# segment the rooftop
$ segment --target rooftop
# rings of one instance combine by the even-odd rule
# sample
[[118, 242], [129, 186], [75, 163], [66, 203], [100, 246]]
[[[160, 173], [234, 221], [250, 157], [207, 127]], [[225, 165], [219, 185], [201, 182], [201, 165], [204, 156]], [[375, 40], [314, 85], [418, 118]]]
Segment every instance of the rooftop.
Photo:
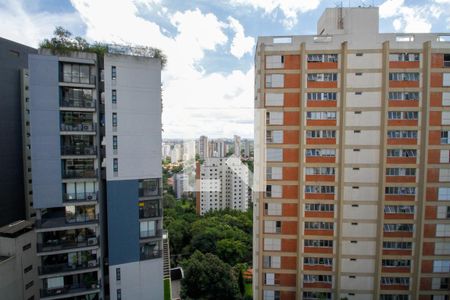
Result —
[[33, 228], [33, 222], [28, 221], [24, 220], [20, 220], [15, 222], [8, 225], [6, 225], [0, 228], [0, 236], [2, 237], [15, 238], [23, 234], [32, 230]]

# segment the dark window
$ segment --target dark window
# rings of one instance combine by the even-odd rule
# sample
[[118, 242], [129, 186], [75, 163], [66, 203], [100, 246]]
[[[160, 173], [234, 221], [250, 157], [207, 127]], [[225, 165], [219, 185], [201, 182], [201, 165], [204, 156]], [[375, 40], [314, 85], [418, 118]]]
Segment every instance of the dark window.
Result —
[[17, 57], [20, 56], [20, 52], [13, 50], [8, 51], [11, 53], [9, 54], [13, 54], [12, 55]]
[[117, 300], [121, 300], [122, 299], [121, 296], [121, 289], [117, 289]]
[[117, 150], [118, 148], [118, 136], [113, 136], [113, 150]]
[[117, 113], [112, 113], [112, 125], [113, 127], [117, 127], [118, 120], [117, 119]]
[[114, 158], [113, 161], [113, 170], [114, 172], [118, 172], [118, 158]]
[[34, 285], [34, 281], [31, 281], [25, 285], [25, 289], [28, 289]]
[[114, 81], [117, 77], [117, 71], [116, 66], [112, 66], [111, 69], [111, 76]]
[[115, 104], [117, 103], [117, 92], [114, 88], [112, 91], [112, 103]]
[[121, 279], [121, 272], [120, 268], [116, 268], [116, 281], [120, 281]]
[[29, 266], [24, 269], [24, 273], [27, 273], [33, 269], [33, 266], [31, 265]]
[[23, 251], [25, 251], [31, 248], [31, 243], [27, 244], [23, 246]]

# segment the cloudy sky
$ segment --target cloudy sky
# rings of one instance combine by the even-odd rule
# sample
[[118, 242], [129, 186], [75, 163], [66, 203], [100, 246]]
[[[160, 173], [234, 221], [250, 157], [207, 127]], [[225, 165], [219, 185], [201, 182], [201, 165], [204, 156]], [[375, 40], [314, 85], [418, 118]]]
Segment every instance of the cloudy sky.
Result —
[[[256, 37], [260, 35], [279, 35], [314, 34], [317, 20], [325, 8], [334, 6], [340, 1], [301, 0], [91, 0], [0, 0], [0, 36], [9, 39], [36, 47], [42, 39], [51, 36], [55, 26], [63, 26], [75, 35], [83, 36], [89, 41], [95, 41], [145, 45], [161, 48], [168, 55], [168, 64], [163, 73], [163, 138], [192, 138], [203, 134], [213, 137], [231, 137], [234, 133], [246, 137], [253, 137], [253, 60]], [[428, 1], [408, 0], [344, 0], [344, 6], [375, 5], [380, 7], [380, 32], [450, 32], [450, 0], [432, 0]]]

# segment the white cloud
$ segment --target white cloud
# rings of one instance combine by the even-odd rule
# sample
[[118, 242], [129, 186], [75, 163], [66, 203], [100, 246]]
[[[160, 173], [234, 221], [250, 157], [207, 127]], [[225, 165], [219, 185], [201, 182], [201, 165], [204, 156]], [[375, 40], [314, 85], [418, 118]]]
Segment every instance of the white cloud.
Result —
[[441, 4], [450, 4], [450, 0], [434, 0], [436, 3]]
[[24, 0], [6, 0], [2, 3], [0, 3], [0, 18], [2, 25], [0, 26], [0, 30], [2, 37], [8, 39], [37, 48], [43, 38], [51, 36], [56, 26], [62, 26], [68, 28], [77, 28], [81, 30], [82, 22], [77, 13], [65, 13], [51, 14], [46, 12], [42, 12], [30, 14], [26, 11], [26, 5]]
[[400, 18], [398, 18], [394, 20], [393, 23], [393, 24], [395, 31], [399, 31], [400, 30], [402, 26], [402, 22]]
[[298, 21], [298, 14], [313, 10], [317, 8], [320, 4], [320, 0], [229, 0], [232, 5], [241, 6], [250, 6], [255, 9], [262, 9], [266, 14], [270, 14], [274, 13], [277, 9], [281, 10], [285, 17], [282, 21], [283, 25], [290, 30]]
[[399, 14], [399, 9], [403, 6], [404, 2], [404, 0], [388, 0], [383, 3], [383, 4], [379, 6], [379, 13], [381, 18], [387, 18], [395, 16]]
[[[94, 2], [89, 0], [70, 0], [87, 26], [86, 35], [90, 40], [148, 45], [160, 48], [168, 55], [168, 64], [163, 74], [163, 121], [164, 137], [179, 137], [190, 138], [205, 134], [212, 136], [231, 136], [236, 133], [245, 136], [252, 136], [253, 126], [253, 67], [250, 67], [248, 72], [236, 71], [226, 74], [215, 73], [207, 74], [202, 67], [201, 62], [208, 51], [214, 51], [228, 43], [228, 38], [224, 31], [228, 28], [237, 29], [234, 39], [238, 36], [239, 26], [232, 27], [228, 24], [221, 21], [212, 13], [204, 14], [198, 9], [170, 14], [166, 11], [166, 17], [177, 30], [175, 36], [170, 36], [156, 24], [139, 16], [138, 3], [123, 0], [117, 1], [98, 0]], [[242, 28], [242, 36], [247, 44], [241, 49], [235, 47], [233, 55], [243, 51], [248, 52], [248, 39], [244, 34]], [[108, 14], [104, 13], [104, 6], [108, 5]], [[158, 8], [162, 13], [164, 9]]]
[[255, 39], [249, 36], [245, 37], [244, 29], [240, 22], [234, 18], [230, 16], [228, 19], [230, 28], [236, 33], [232, 41], [230, 51], [232, 55], [239, 59], [243, 57], [247, 53], [252, 53], [253, 48], [255, 44]]

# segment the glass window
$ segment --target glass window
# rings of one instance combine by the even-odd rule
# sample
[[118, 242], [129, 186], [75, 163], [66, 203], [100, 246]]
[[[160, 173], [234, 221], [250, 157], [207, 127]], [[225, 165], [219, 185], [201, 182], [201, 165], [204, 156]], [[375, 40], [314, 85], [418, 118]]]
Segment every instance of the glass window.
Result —
[[117, 103], [117, 90], [113, 89], [112, 92], [112, 103], [115, 104]]
[[113, 161], [113, 170], [114, 172], [118, 172], [118, 158], [114, 158]]
[[112, 66], [111, 69], [111, 76], [114, 81], [117, 77], [117, 71], [116, 66]]
[[90, 82], [90, 76], [89, 71], [90, 69], [88, 65], [80, 65], [80, 70], [79, 68], [80, 76], [80, 83], [89, 84]]
[[112, 125], [113, 127], [117, 127], [118, 120], [117, 119], [117, 113], [112, 113]]

